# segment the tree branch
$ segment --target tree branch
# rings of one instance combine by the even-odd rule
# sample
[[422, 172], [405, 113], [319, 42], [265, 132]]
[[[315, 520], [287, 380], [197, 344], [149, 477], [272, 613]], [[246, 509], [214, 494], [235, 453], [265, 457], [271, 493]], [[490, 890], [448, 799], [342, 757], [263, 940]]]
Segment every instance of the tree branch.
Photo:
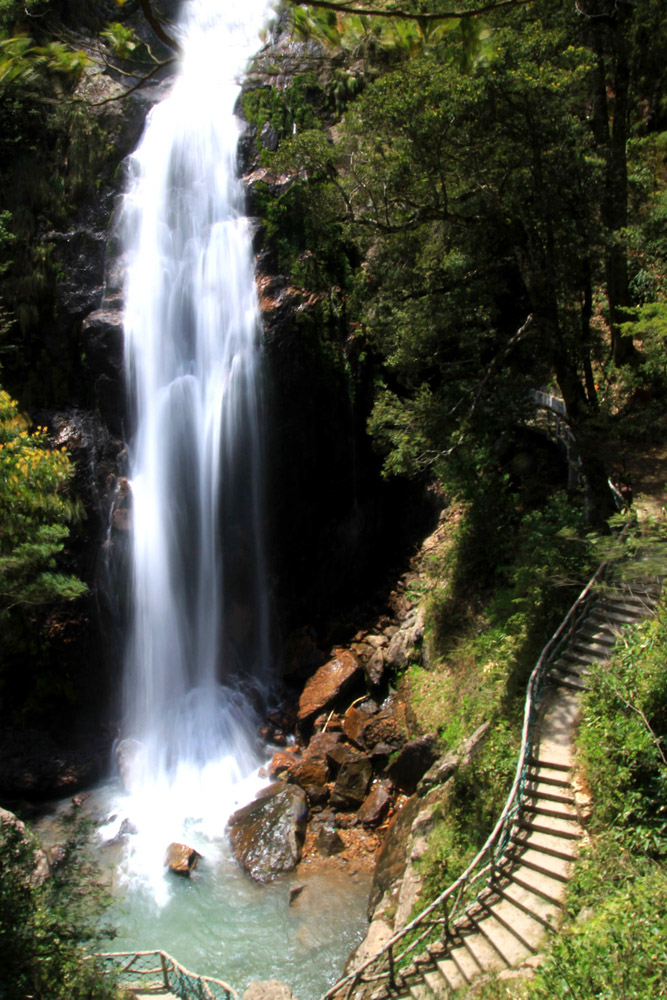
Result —
[[182, 51], [178, 42], [165, 31], [161, 23], [153, 11], [150, 0], [140, 0], [140, 4], [143, 15], [159, 39], [176, 53], [180, 55]]
[[171, 59], [156, 65], [149, 71], [134, 85], [118, 94], [95, 102], [82, 101], [79, 103], [85, 103], [92, 107], [102, 106], [125, 98], [141, 87], [160, 70], [175, 60]]
[[533, 2], [533, 0], [499, 0], [470, 10], [450, 11], [439, 13], [427, 13], [413, 12], [402, 9], [387, 9], [352, 6], [352, 2], [336, 2], [336, 0], [288, 0], [296, 6], [313, 7], [330, 10], [344, 14], [352, 14], [364, 16], [391, 18], [424, 22], [434, 22], [446, 20], [454, 20], [469, 19], [499, 10], [523, 6]]
[[644, 712], [625, 698], [612, 683], [612, 689], [619, 700], [630, 710], [639, 716], [646, 728], [661, 757], [663, 763], [667, 768], [667, 758], [662, 748], [660, 740], [651, 726]]

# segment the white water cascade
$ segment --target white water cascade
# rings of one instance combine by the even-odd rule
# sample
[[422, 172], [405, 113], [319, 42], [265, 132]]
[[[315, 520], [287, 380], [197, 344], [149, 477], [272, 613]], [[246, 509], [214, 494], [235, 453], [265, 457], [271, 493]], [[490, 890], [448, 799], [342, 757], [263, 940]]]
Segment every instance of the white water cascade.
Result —
[[169, 97], [151, 111], [143, 139], [130, 162], [130, 183], [123, 210], [127, 258], [125, 352], [135, 431], [130, 449], [133, 504], [133, 626], [126, 664], [126, 734], [139, 741], [131, 772], [131, 801], [125, 807], [135, 829], [129, 868], [147, 878], [158, 896], [168, 894], [162, 868], [164, 849], [171, 840], [206, 838], [206, 856], [211, 857], [210, 838], [220, 837], [234, 804], [251, 798], [257, 765], [252, 695], [267, 686], [269, 660], [264, 555], [262, 542], [260, 396], [258, 364], [258, 315], [250, 240], [235, 163], [239, 125], [232, 112], [239, 92], [237, 79], [258, 43], [258, 34], [266, 14], [266, 0], [245, 0], [239, 22], [231, 0], [186, 0], [180, 30], [183, 52], [180, 70]]

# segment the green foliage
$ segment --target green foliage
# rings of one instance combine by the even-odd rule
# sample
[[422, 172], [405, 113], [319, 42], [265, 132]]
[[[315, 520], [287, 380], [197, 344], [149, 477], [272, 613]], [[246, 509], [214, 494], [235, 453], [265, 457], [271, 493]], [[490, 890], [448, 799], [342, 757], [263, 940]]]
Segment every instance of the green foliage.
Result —
[[243, 96], [243, 110], [248, 121], [255, 125], [259, 136], [263, 125], [268, 122], [276, 131], [281, 139], [292, 135], [295, 129], [299, 132], [318, 127], [319, 123], [316, 110], [326, 105], [326, 96], [314, 73], [296, 74], [284, 91], [276, 88], [263, 87], [247, 91]]
[[428, 849], [417, 864], [424, 884], [419, 906], [425, 905], [451, 884], [465, 869], [482, 846], [497, 820], [514, 777], [518, 744], [517, 735], [508, 724], [502, 723], [495, 726], [478, 754], [469, 765], [456, 771], [438, 822], [429, 839]]
[[108, 897], [99, 880], [99, 872], [86, 853], [82, 832], [73, 830], [64, 850], [64, 858], [45, 879], [35, 871], [37, 841], [27, 830], [3, 819], [0, 823], [0, 966], [3, 970], [0, 985], [0, 1000], [23, 1000], [26, 996], [39, 1000], [114, 1000], [119, 994], [112, 980], [103, 980], [92, 962], [82, 961], [86, 950], [94, 949], [109, 932], [103, 929], [100, 918], [108, 903]]
[[626, 631], [622, 648], [607, 667], [594, 669], [591, 676], [592, 690], [586, 697], [584, 717], [580, 737], [585, 773], [591, 788], [595, 789], [595, 822], [598, 829], [611, 829], [622, 844], [634, 854], [645, 853], [652, 857], [667, 857], [667, 768], [663, 748], [667, 733], [667, 676], [664, 669], [665, 651], [667, 647], [667, 616], [664, 609], [656, 620], [636, 626]]
[[74, 599], [86, 591], [85, 585], [77, 578], [57, 572], [57, 558], [63, 549], [63, 543], [68, 534], [66, 524], [77, 512], [67, 496], [67, 488], [74, 470], [65, 449], [48, 449], [45, 430], [41, 427], [31, 432], [29, 420], [19, 412], [18, 405], [4, 390], [0, 390], [0, 615], [15, 606], [25, 604], [34, 605]]

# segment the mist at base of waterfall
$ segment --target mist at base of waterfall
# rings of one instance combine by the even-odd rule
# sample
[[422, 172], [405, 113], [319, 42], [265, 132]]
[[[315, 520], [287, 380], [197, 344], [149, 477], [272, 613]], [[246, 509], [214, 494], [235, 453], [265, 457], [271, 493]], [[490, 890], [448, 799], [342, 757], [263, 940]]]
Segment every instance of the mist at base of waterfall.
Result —
[[[251, 980], [279, 979], [289, 984], [298, 1000], [316, 1000], [342, 975], [348, 955], [359, 944], [367, 930], [367, 903], [372, 872], [350, 870], [340, 858], [304, 861], [295, 872], [284, 874], [267, 884], [257, 883], [241, 870], [232, 855], [224, 830], [228, 813], [253, 798], [258, 787], [265, 782], [255, 772], [236, 786], [236, 798], [200, 817], [185, 818], [179, 828], [164, 811], [162, 789], [155, 789], [155, 799], [146, 800], [143, 812], [135, 814], [140, 824], [146, 816], [147, 828], [112, 841], [124, 818], [133, 814], [133, 796], [126, 794], [115, 779], [96, 789], [85, 804], [85, 811], [100, 824], [94, 838], [94, 851], [111, 885], [114, 905], [104, 919], [117, 927], [117, 936], [104, 947], [109, 951], [164, 950], [192, 972], [224, 980], [236, 990], [240, 999]], [[173, 874], [163, 866], [165, 850], [173, 832], [203, 855], [189, 878]], [[60, 838], [57, 820], [39, 830], [47, 842]], [[290, 889], [304, 886], [302, 890], [290, 904]], [[214, 790], [218, 776], [213, 767], [209, 775]], [[61, 805], [62, 813], [71, 810], [71, 800]]]

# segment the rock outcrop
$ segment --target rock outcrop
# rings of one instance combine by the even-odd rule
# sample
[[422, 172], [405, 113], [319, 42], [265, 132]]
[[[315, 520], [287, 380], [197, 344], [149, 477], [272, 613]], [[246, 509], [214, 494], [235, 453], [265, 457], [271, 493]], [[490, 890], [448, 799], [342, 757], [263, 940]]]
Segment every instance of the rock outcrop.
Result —
[[251, 877], [260, 882], [269, 882], [279, 874], [294, 869], [300, 860], [307, 823], [308, 809], [305, 792], [297, 786], [276, 782], [262, 791], [256, 799], [233, 814], [229, 821], [228, 833], [235, 857], [241, 866]]

